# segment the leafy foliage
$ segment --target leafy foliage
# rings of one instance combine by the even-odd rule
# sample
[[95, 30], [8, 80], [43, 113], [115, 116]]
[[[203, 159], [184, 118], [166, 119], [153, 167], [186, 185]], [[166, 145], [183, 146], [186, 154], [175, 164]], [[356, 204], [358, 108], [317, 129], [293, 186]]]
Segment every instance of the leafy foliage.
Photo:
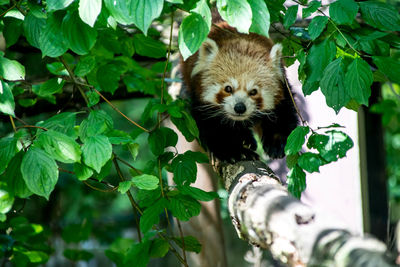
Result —
[[[127, 195], [138, 216], [138, 227], [143, 235], [142, 242], [126, 239], [104, 240], [112, 245], [104, 253], [119, 266], [129, 266], [133, 259], [137, 266], [146, 266], [151, 257], [164, 257], [173, 243], [189, 251], [200, 252], [201, 246], [195, 238], [170, 236], [163, 230], [162, 223], [166, 214], [186, 221], [200, 213], [200, 201], [211, 201], [218, 195], [191, 186], [197, 180], [197, 164], [209, 162], [207, 156], [199, 152], [188, 151], [180, 154], [175, 149], [178, 139], [177, 133], [169, 128], [160, 126], [163, 117], [168, 116], [187, 141], [192, 141], [199, 137], [199, 131], [188, 109], [188, 103], [180, 99], [174, 100], [165, 91], [165, 72], [171, 69], [169, 60], [170, 50], [179, 49], [184, 61], [195, 53], [206, 38], [212, 25], [210, 0], [183, 1], [179, 0], [58, 0], [36, 1], [21, 0], [16, 2], [0, 1], [0, 29], [4, 38], [4, 51], [0, 52], [0, 120], [6, 127], [0, 127], [0, 199], [1, 243], [5, 249], [0, 250], [0, 255], [17, 266], [37, 265], [45, 263], [52, 252], [47, 245], [48, 234], [41, 225], [32, 224], [18, 214], [17, 208], [22, 201], [55, 201], [59, 192], [69, 195], [67, 188], [72, 184], [84, 185], [104, 192], [98, 194], [115, 196]], [[321, 1], [302, 1], [286, 8], [283, 1], [241, 0], [216, 0], [216, 7], [222, 18], [243, 33], [254, 32], [268, 37], [271, 23], [281, 23], [288, 32], [283, 44], [286, 64], [292, 64], [296, 59], [300, 61], [299, 74], [305, 95], [309, 95], [320, 88], [326, 99], [326, 103], [338, 113], [343, 108], [369, 104], [370, 86], [375, 81], [400, 84], [399, 38], [394, 32], [400, 30], [400, 16], [395, 8], [383, 2], [367, 1], [339, 0], [329, 4], [329, 18], [321, 11]], [[350, 138], [335, 125], [316, 129], [304, 125], [298, 127], [290, 134], [285, 150], [290, 171], [288, 175], [288, 189], [298, 198], [306, 186], [306, 173], [318, 172], [322, 166], [344, 157], [353, 144]], [[81, 204], [85, 218], [82, 222], [69, 222], [64, 229], [62, 237], [66, 243], [78, 243], [88, 239], [98, 231], [87, 214], [95, 200], [88, 204], [74, 191], [74, 203], [68, 203], [78, 211], [77, 203]], [[115, 96], [143, 96], [144, 111], [137, 104], [129, 107], [128, 121], [122, 126], [109, 115], [121, 105], [116, 101], [108, 111], [102, 103]], [[179, 26], [178, 43], [167, 44], [159, 30], [160, 24], [168, 28], [182, 9], [186, 14]], [[70, 246], [63, 253], [71, 261], [88, 260], [93, 256], [90, 251]], [[382, 114], [385, 122], [393, 120], [392, 116], [397, 104], [392, 101], [385, 101], [373, 107]], [[38, 110], [43, 106], [49, 107], [50, 114], [19, 120], [25, 109]], [[297, 26], [299, 5], [303, 6], [302, 19], [315, 15], [308, 26]], [[176, 186], [167, 186], [166, 177], [167, 171], [172, 175]], [[140, 62], [144, 59], [151, 63], [145, 65]]]

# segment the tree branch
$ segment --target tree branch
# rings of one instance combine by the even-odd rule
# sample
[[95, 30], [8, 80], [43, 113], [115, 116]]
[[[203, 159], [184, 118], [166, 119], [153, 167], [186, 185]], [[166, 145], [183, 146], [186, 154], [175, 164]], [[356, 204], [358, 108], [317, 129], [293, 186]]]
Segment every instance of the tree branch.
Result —
[[358, 236], [321, 214], [316, 214], [311, 207], [307, 206], [291, 196], [278, 178], [262, 161], [244, 161], [233, 164], [221, 164], [217, 168], [223, 179], [226, 188], [230, 193], [228, 205], [232, 221], [239, 236], [252, 244], [271, 251], [274, 257], [289, 266], [347, 266], [351, 267], [366, 266], [395, 266], [394, 261], [386, 255], [386, 246], [381, 242], [371, 237], [362, 237]]

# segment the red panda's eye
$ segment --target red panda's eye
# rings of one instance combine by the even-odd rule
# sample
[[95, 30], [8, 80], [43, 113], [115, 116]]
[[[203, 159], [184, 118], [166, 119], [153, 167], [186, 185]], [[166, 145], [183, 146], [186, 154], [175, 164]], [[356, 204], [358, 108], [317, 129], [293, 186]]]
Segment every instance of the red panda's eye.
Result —
[[224, 92], [231, 93], [232, 93], [233, 90], [231, 86], [227, 85], [229, 86], [226, 86], [224, 90], [226, 91]]
[[249, 93], [250, 96], [253, 96], [257, 95], [258, 92], [257, 89], [252, 89]]

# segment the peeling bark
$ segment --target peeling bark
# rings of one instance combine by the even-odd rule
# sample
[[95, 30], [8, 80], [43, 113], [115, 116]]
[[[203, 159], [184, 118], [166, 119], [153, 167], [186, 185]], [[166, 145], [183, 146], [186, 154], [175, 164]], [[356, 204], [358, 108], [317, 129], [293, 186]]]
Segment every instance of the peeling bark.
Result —
[[274, 257], [289, 266], [335, 266], [339, 267], [377, 266], [381, 267], [390, 266], [395, 266], [393, 255], [388, 255], [386, 245], [372, 237], [362, 237], [351, 233], [339, 222], [333, 220], [324, 214], [318, 214], [311, 208], [290, 195], [277, 176], [263, 163], [259, 161], [244, 161], [233, 164], [221, 164], [217, 168], [229, 193], [229, 212], [239, 237], [256, 246], [270, 250]]

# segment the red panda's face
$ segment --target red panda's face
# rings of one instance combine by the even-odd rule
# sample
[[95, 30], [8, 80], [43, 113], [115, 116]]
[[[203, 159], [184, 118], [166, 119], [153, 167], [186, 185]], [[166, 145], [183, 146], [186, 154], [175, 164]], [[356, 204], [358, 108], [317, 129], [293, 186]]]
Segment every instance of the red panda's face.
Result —
[[[279, 101], [282, 96], [282, 89], [281, 85], [282, 75], [280, 64], [280, 57], [281, 45], [275, 45], [270, 51], [244, 40], [235, 40], [234, 44], [225, 43], [221, 48], [212, 39], [207, 39], [200, 50], [198, 59], [191, 75], [201, 74], [201, 84], [202, 90], [200, 94], [202, 102], [217, 107], [220, 112], [226, 117], [232, 120], [238, 121], [242, 121], [258, 115], [267, 114], [273, 112], [275, 105]], [[249, 49], [261, 49], [260, 53], [243, 53]]]

